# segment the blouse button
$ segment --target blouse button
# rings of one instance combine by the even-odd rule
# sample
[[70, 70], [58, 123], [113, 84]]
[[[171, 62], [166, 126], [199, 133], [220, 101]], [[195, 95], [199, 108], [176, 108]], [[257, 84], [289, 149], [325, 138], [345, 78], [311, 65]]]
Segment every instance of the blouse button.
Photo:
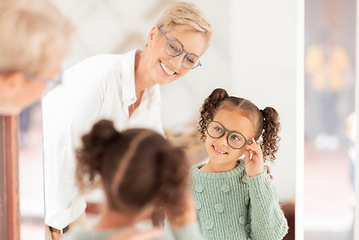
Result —
[[197, 184], [195, 187], [195, 191], [201, 193], [202, 193], [204, 189], [202, 185], [201, 184]]
[[207, 230], [209, 230], [213, 228], [214, 224], [212, 220], [208, 220], [205, 222], [205, 226]]
[[239, 219], [239, 223], [243, 225], [244, 225], [245, 221], [245, 219], [242, 215]]
[[226, 185], [222, 185], [221, 190], [225, 193], [229, 192], [230, 191], [230, 187], [229, 186], [225, 184]]
[[217, 211], [219, 213], [224, 211], [224, 207], [223, 204], [219, 203], [218, 202], [215, 206], [216, 213]]

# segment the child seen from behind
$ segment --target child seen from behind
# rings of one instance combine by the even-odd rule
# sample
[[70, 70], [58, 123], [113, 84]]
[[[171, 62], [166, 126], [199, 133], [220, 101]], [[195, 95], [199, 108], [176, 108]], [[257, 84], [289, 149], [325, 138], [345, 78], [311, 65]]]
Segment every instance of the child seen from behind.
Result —
[[[91, 131], [82, 137], [82, 146], [77, 151], [77, 163], [76, 172], [77, 184], [82, 192], [98, 187], [103, 188], [105, 199], [98, 221], [91, 230], [79, 226], [75, 227], [66, 234], [63, 240], [103, 240], [124, 232], [132, 228], [137, 228], [147, 222], [154, 211], [161, 207], [165, 208], [168, 221], [175, 240], [202, 239], [199, 231], [194, 208], [191, 204], [192, 200], [188, 191], [188, 174], [189, 166], [184, 151], [177, 147], [172, 146], [163, 136], [151, 130], [145, 129], [130, 129], [120, 132], [115, 129], [113, 122], [106, 120], [101, 120], [94, 125]], [[129, 239], [122, 237], [121, 239]]]

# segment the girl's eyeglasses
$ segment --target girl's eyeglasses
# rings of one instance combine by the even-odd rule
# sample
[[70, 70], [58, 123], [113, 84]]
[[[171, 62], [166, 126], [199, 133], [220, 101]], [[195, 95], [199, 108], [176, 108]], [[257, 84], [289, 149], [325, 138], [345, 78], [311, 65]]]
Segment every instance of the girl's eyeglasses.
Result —
[[182, 54], [182, 52], [185, 52], [186, 53], [183, 59], [183, 66], [188, 69], [193, 69], [199, 66], [202, 66], [197, 55], [190, 53], [184, 50], [182, 44], [176, 40], [170, 39], [166, 36], [160, 28], [159, 29], [159, 30], [164, 37], [165, 37], [167, 41], [166, 46], [166, 50], [167, 54], [173, 57], [176, 57]]
[[207, 125], [207, 134], [211, 137], [215, 139], [217, 139], [221, 137], [226, 133], [224, 132], [228, 132], [227, 138], [227, 142], [230, 147], [234, 149], [239, 149], [243, 148], [246, 144], [251, 144], [252, 142], [247, 140], [241, 133], [237, 132], [233, 132], [223, 127], [223, 125], [216, 121], [206, 121]]

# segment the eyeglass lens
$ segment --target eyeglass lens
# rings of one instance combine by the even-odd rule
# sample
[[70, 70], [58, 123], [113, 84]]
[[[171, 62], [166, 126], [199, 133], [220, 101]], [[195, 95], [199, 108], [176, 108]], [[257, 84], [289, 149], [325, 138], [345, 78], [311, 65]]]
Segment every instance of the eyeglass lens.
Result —
[[[175, 40], [168, 39], [166, 47], [166, 50], [169, 55], [175, 57], [179, 55], [183, 52], [183, 49], [182, 44]], [[192, 69], [198, 66], [199, 62], [199, 60], [197, 56], [193, 54], [187, 52], [183, 60], [183, 62], [184, 66], [189, 69]]]

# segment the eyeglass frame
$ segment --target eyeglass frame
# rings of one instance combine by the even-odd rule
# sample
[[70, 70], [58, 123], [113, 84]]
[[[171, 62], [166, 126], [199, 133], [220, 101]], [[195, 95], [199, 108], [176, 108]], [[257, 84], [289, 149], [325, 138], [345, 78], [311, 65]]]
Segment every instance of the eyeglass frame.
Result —
[[47, 86], [46, 92], [50, 91], [51, 90], [62, 83], [63, 74], [63, 70], [60, 70], [54, 77], [50, 78], [44, 78], [37, 75], [33, 73], [23, 73], [26, 78], [31, 81], [37, 81], [46, 84]]
[[[245, 136], [244, 135], [240, 133], [235, 131], [231, 131], [227, 129], [220, 123], [216, 121], [211, 120], [207, 120], [206, 123], [206, 131], [208, 135], [209, 136], [214, 139], [218, 139], [224, 136], [225, 132], [228, 132], [228, 134], [226, 139], [229, 146], [233, 149], [239, 149], [243, 148], [246, 144], [252, 144], [252, 142], [247, 140]], [[245, 142], [242, 147], [238, 148], [233, 148], [229, 142], [229, 137], [232, 133], [236, 133], [241, 135], [245, 140]], [[224, 130], [222, 134], [218, 137], [213, 137], [209, 134], [208, 129], [208, 125], [212, 122], [214, 122], [219, 124], [223, 129]]]
[[[184, 49], [183, 45], [178, 41], [173, 39], [168, 38], [165, 34], [161, 29], [162, 28], [158, 28], [161, 33], [165, 38], [167, 40], [166, 47], [166, 51], [169, 56], [174, 57], [180, 56], [184, 51], [186, 53], [183, 59], [182, 63], [185, 68], [191, 70], [197, 68], [198, 66], [202, 66], [202, 65], [198, 56], [192, 53], [190, 53], [185, 50]], [[167, 48], [168, 45], [171, 41], [176, 42], [180, 44], [182, 50], [176, 55], [172, 55], [168, 53]], [[195, 67], [191, 68], [186, 67], [184, 63], [185, 57], [189, 55], [192, 55], [196, 57], [198, 60], [197, 65]]]

